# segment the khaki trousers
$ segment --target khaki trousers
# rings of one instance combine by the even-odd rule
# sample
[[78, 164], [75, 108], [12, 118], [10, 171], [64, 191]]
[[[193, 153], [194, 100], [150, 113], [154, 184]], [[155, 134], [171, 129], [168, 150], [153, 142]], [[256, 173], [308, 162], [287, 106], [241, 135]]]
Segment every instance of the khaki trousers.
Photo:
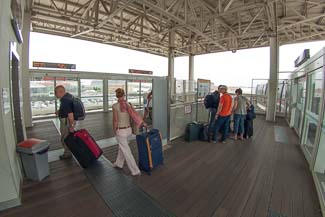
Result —
[[[68, 121], [67, 118], [60, 118], [60, 125], [61, 141], [62, 145], [64, 149], [64, 155], [71, 155], [71, 153], [67, 146], [66, 145], [64, 141], [67, 136], [68, 136], [70, 132], [69, 133], [68, 123], [67, 125]], [[75, 130], [77, 130], [78, 121], [76, 121], [75, 124]]]
[[130, 128], [126, 128], [128, 129], [121, 129], [117, 130], [116, 137], [118, 144], [119, 147], [118, 152], [117, 158], [115, 163], [114, 163], [117, 167], [122, 168], [124, 164], [124, 161], [126, 161], [128, 167], [131, 172], [132, 175], [136, 175], [140, 173], [140, 171], [137, 165], [133, 156], [130, 148], [128, 142], [128, 136], [129, 138], [132, 134], [132, 129]]

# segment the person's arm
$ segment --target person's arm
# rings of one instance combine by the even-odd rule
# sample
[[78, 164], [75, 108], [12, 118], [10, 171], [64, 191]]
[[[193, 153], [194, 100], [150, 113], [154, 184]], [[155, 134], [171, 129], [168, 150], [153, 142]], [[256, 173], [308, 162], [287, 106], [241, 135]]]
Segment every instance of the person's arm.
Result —
[[223, 104], [220, 100], [219, 104], [218, 109], [216, 113], [215, 119], [217, 119], [219, 115], [220, 111], [221, 112], [223, 105]]
[[70, 132], [74, 132], [75, 130], [75, 123], [74, 116], [73, 112], [69, 112], [71, 113], [68, 113], [68, 118], [67, 116], [69, 129]]
[[238, 106], [238, 98], [236, 97], [234, 101], [233, 110], [232, 108], [232, 112], [233, 114], [235, 110], [236, 110]]
[[62, 99], [61, 102], [62, 109], [66, 112], [67, 116], [67, 126], [69, 130], [69, 132], [73, 133], [75, 130], [75, 123], [73, 109], [73, 101], [69, 99]]
[[146, 108], [145, 106], [144, 117], [143, 115], [143, 120], [145, 120], [149, 112], [148, 104]]
[[118, 127], [118, 118], [116, 110], [113, 108], [113, 131], [116, 136], [116, 132]]
[[246, 100], [246, 104], [248, 108], [249, 108], [251, 104], [249, 100], [247, 98]]

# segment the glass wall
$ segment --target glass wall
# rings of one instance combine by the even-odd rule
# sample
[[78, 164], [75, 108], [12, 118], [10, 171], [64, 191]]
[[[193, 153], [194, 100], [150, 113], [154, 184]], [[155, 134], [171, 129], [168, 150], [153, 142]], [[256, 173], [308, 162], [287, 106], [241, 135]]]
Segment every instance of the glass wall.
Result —
[[292, 80], [288, 80], [287, 85], [285, 96], [286, 105], [285, 108], [285, 117], [288, 123], [290, 122], [291, 118], [291, 107], [292, 97], [291, 93], [292, 87]]
[[129, 102], [136, 108], [142, 107], [141, 106], [141, 102], [140, 98], [141, 96], [140, 81], [135, 81], [129, 80], [131, 81], [127, 81], [127, 98], [128, 102]]
[[302, 132], [302, 126], [301, 128], [302, 123], [302, 119], [304, 115], [304, 109], [306, 97], [306, 77], [302, 77], [304, 78], [300, 78], [294, 82], [297, 82], [296, 88], [297, 86], [297, 92], [295, 112], [294, 123], [294, 127], [299, 136], [301, 136]]
[[[315, 167], [314, 169], [317, 173], [321, 174], [323, 180], [321, 181], [325, 181], [325, 114], [323, 119], [321, 133], [319, 145], [316, 157]], [[325, 192], [325, 189], [324, 190]], [[325, 194], [324, 195], [325, 197]]]
[[102, 110], [103, 108], [103, 80], [95, 79], [82, 79], [80, 80], [81, 88], [81, 99], [84, 104], [86, 111], [95, 110]]
[[286, 95], [287, 84], [287, 80], [280, 80], [278, 85], [277, 102], [277, 112], [280, 113], [285, 113], [286, 101], [285, 95]]
[[304, 140], [303, 142], [304, 146], [308, 152], [310, 157], [311, 157], [315, 146], [315, 140], [317, 135], [317, 131], [322, 100], [323, 74], [322, 70], [319, 70], [310, 74], [309, 73], [308, 86], [308, 94], [306, 110], [305, 121], [305, 128], [304, 126], [305, 131]]
[[108, 102], [109, 108], [112, 108], [112, 105], [117, 102], [117, 100], [116, 96], [115, 91], [117, 88], [121, 88], [125, 90], [126, 92], [125, 86], [126, 88], [126, 80], [108, 80]]
[[148, 94], [152, 91], [152, 81], [141, 81], [141, 97], [140, 95], [141, 105], [144, 107], [146, 107], [147, 103], [147, 98]]
[[55, 78], [51, 77], [33, 77], [31, 78], [30, 79], [30, 94], [31, 100], [32, 116], [34, 117], [53, 114], [55, 113], [55, 97], [54, 90], [55, 82]]

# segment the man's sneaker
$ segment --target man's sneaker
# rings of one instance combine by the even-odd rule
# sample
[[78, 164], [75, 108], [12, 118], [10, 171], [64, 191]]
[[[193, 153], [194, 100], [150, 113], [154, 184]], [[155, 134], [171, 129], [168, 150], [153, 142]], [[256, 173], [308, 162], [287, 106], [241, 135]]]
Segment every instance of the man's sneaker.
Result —
[[222, 141], [221, 142], [221, 143], [226, 144], [226, 141], [224, 140]]
[[70, 154], [64, 154], [60, 156], [59, 155], [60, 160], [71, 159], [72, 157], [72, 155]]

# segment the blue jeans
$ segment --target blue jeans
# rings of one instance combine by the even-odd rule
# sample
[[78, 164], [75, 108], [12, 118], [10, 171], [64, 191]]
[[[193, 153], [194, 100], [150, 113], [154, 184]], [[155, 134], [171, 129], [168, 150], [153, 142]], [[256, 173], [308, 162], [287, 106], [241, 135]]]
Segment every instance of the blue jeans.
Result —
[[217, 110], [216, 108], [210, 108], [209, 115], [210, 116], [209, 121], [209, 132], [211, 135], [214, 131], [215, 122], [215, 118]]
[[247, 115], [234, 114], [234, 134], [237, 135], [238, 133], [243, 134], [244, 132], [244, 124], [245, 116]]
[[228, 116], [219, 116], [217, 120], [215, 121], [214, 136], [214, 141], [218, 142], [218, 134], [221, 128], [222, 133], [222, 136], [221, 141], [225, 141], [228, 136], [230, 121], [230, 115]]

